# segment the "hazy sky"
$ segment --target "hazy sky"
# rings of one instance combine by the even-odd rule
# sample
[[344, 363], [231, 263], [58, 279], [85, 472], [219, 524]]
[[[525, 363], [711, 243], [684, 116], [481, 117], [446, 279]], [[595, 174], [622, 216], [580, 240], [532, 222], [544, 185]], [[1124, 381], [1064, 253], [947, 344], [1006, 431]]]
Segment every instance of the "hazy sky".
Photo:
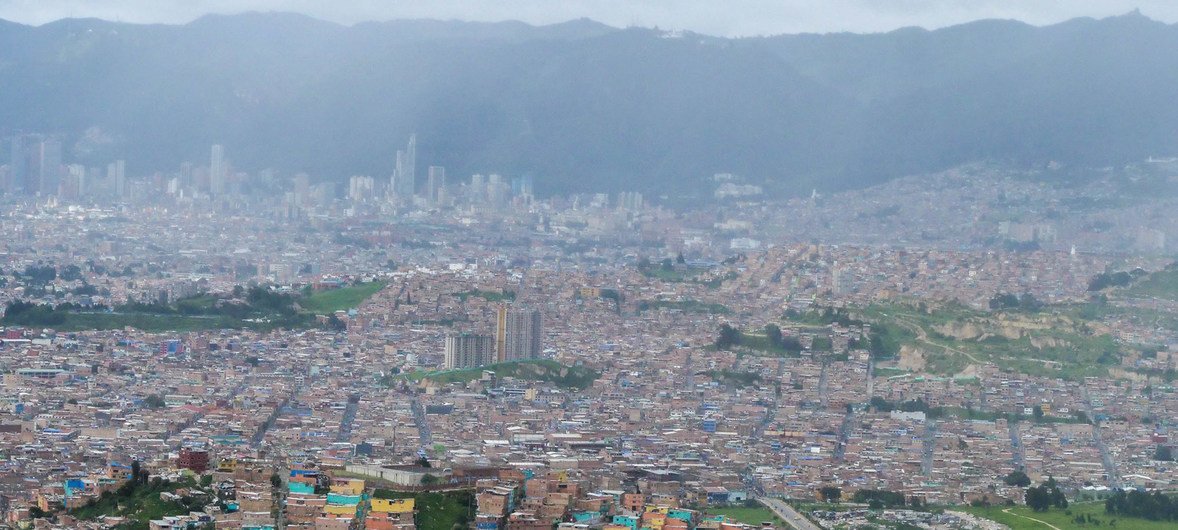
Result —
[[130, 22], [184, 23], [207, 13], [234, 13], [244, 11], [291, 11], [346, 24], [362, 21], [407, 18], [427, 18], [493, 21], [513, 19], [541, 25], [585, 16], [615, 26], [656, 26], [666, 29], [686, 29], [708, 34], [730, 36], [787, 33], [846, 31], [861, 32], [884, 31], [906, 26], [941, 27], [983, 18], [1011, 18], [1042, 26], [1079, 16], [1101, 17], [1122, 14], [1138, 7], [1147, 16], [1170, 23], [1178, 22], [1178, 1], [1172, 0], [0, 0], [0, 18], [28, 24], [39, 24], [66, 17], [93, 17]]

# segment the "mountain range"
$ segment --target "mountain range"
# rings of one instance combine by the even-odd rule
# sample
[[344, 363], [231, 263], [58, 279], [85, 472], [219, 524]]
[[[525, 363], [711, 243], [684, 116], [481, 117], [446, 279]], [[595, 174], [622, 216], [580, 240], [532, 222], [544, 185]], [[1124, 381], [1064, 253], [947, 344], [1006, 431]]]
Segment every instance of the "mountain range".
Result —
[[131, 174], [173, 170], [184, 160], [208, 165], [209, 145], [223, 143], [235, 166], [249, 171], [269, 167], [335, 181], [360, 173], [385, 178], [393, 171], [395, 152], [416, 132], [418, 165], [444, 165], [452, 180], [478, 172], [533, 176], [538, 194], [626, 190], [689, 195], [714, 173], [730, 171], [780, 194], [862, 187], [894, 178], [982, 160], [1036, 167], [1053, 161], [1074, 166], [1101, 166], [1178, 153], [1178, 28], [1134, 13], [1100, 20], [1083, 18], [1041, 28], [1013, 21], [987, 20], [931, 31], [911, 27], [880, 34], [810, 34], [732, 39], [640, 28], [612, 28], [586, 19], [539, 27], [516, 22], [486, 23], [416, 20], [339, 25], [289, 13], [210, 15], [184, 25], [137, 25], [90, 19], [67, 19], [35, 27], [0, 21], [0, 138], [20, 131], [59, 134], [66, 138], [66, 162], [97, 164], [125, 157]]

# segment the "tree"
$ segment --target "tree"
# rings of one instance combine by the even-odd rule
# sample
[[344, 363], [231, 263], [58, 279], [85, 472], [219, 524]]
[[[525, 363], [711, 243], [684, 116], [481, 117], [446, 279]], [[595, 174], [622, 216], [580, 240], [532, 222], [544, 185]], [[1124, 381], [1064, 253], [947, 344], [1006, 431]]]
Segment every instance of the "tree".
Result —
[[144, 472], [143, 465], [139, 464], [139, 461], [131, 461], [131, 484], [145, 484], [147, 481], [147, 473]]
[[991, 310], [1014, 308], [1019, 306], [1019, 299], [1017, 295], [1006, 293], [997, 293], [989, 300], [989, 306]]
[[1046, 489], [1041, 486], [1036, 487], [1027, 488], [1025, 495], [1025, 501], [1026, 505], [1036, 512], [1045, 511], [1049, 508], [1051, 503], [1050, 496]]
[[81, 270], [79, 266], [71, 264], [63, 269], [60, 275], [61, 279], [68, 281], [74, 281], [82, 279]]
[[741, 332], [725, 322], [721, 325], [718, 338], [716, 340], [715, 345], [717, 349], [724, 350], [731, 348], [732, 346], [739, 345], [741, 341]]
[[43, 518], [48, 515], [45, 511], [38, 506], [31, 506], [29, 509], [29, 514], [30, 518], [35, 519]]
[[671, 258], [666, 258], [661, 261], [661, 269], [664, 271], [672, 271], [674, 268], [674, 264]]
[[163, 408], [166, 404], [162, 396], [158, 394], [154, 394], [147, 396], [144, 400], [144, 405], [150, 408]]
[[272, 473], [269, 480], [273, 488], [280, 488], [282, 485], [282, 479], [280, 475], [276, 472]]
[[768, 324], [764, 327], [764, 331], [768, 339], [769, 343], [772, 347], [780, 347], [782, 343], [783, 337], [780, 327], [775, 324]]
[[431, 474], [424, 474], [421, 479], [421, 484], [424, 486], [430, 486], [434, 485], [438, 483], [440, 479], [436, 476]]
[[1026, 487], [1031, 484], [1031, 480], [1026, 474], [1026, 473], [1020, 470], [1013, 471], [1003, 478], [1004, 483], [1009, 486]]
[[326, 328], [331, 331], [347, 331], [347, 324], [335, 314], [331, 314], [327, 319]]
[[1045, 482], [1036, 487], [1026, 489], [1025, 499], [1026, 505], [1036, 511], [1045, 511], [1053, 506], [1057, 508], [1068, 508], [1068, 502], [1057, 482], [1053, 477], [1049, 477]]
[[827, 502], [838, 502], [841, 498], [841, 488], [834, 486], [825, 486], [819, 489], [820, 498]]
[[1159, 444], [1155, 451], [1154, 459], [1160, 461], [1173, 461], [1174, 459], [1172, 449], [1170, 446], [1164, 445]]

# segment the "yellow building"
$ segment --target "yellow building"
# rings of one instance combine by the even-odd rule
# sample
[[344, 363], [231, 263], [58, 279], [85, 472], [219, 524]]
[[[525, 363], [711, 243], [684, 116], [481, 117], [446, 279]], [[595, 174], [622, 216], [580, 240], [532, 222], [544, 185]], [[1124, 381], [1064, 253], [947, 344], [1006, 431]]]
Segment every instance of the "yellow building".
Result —
[[330, 487], [330, 492], [343, 495], [359, 495], [363, 493], [365, 485], [365, 481], [361, 479], [345, 478], [333, 478]]
[[354, 505], [338, 505], [328, 504], [324, 506], [324, 513], [332, 515], [338, 515], [342, 516], [347, 515], [355, 515], [357, 511], [357, 507]]
[[371, 511], [375, 513], [410, 513], [414, 511], [415, 507], [415, 499], [411, 498], [401, 499], [374, 499], [371, 500]]

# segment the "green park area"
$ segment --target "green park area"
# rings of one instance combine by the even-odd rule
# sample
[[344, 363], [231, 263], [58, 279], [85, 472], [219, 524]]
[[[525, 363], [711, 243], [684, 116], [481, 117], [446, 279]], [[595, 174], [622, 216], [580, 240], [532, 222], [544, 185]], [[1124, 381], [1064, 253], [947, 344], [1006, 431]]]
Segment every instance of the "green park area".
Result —
[[[62, 331], [121, 329], [129, 327], [149, 332], [182, 332], [215, 329], [244, 329], [267, 330], [279, 328], [308, 328], [320, 326], [314, 315], [354, 308], [384, 287], [386, 283], [374, 281], [307, 295], [273, 290], [262, 287], [240, 288], [231, 294], [216, 296], [207, 293], [180, 299], [172, 303], [148, 303], [132, 302], [113, 307], [76, 306], [72, 304], [48, 305], [19, 301], [9, 303], [0, 322], [4, 325], [51, 328]], [[333, 322], [337, 330], [342, 323]]]
[[1140, 518], [1106, 514], [1103, 502], [1088, 502], [1086, 503], [1073, 503], [1067, 509], [1053, 508], [1046, 511], [1037, 512], [1026, 506], [999, 506], [954, 508], [1010, 526], [1011, 530], [1090, 530], [1094, 529], [1147, 530], [1172, 530], [1177, 527], [1175, 522], [1155, 521]]
[[780, 528], [783, 524], [779, 517], [766, 507], [758, 505], [752, 507], [740, 506], [716, 508], [708, 508], [705, 512], [709, 515], [722, 515], [730, 518], [742, 523], [759, 527], [762, 522], [772, 522]]
[[370, 297], [378, 292], [386, 286], [386, 282], [380, 281], [372, 281], [335, 289], [318, 292], [298, 301], [299, 306], [305, 311], [317, 314], [329, 314], [336, 311], [352, 309], [357, 307]]
[[719, 314], [726, 315], [732, 313], [731, 309], [724, 305], [716, 303], [707, 303], [692, 299], [673, 301], [661, 300], [645, 300], [638, 303], [637, 309], [640, 313], [647, 311], [653, 311], [661, 309], [676, 310], [684, 313], [705, 314]]

